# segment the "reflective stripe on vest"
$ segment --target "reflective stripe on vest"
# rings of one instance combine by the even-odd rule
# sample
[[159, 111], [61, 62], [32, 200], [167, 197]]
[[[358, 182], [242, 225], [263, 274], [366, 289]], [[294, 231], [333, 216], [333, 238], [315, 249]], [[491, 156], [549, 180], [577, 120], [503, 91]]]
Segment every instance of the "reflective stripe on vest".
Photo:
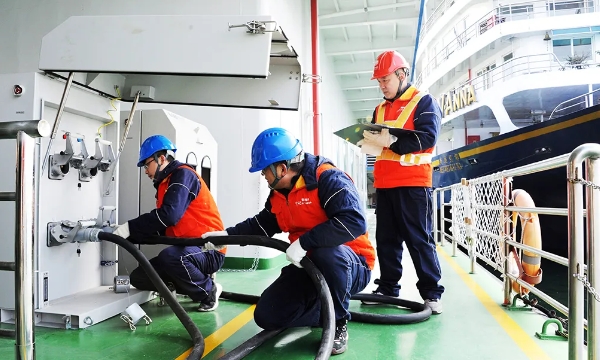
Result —
[[[376, 157], [377, 161], [382, 160], [395, 161], [399, 161], [402, 166], [413, 166], [431, 163], [433, 155], [428, 153], [406, 154], [400, 155], [385, 147], [380, 155]], [[421, 92], [417, 92], [409, 102], [399, 115], [393, 125], [396, 128], [403, 128], [409, 117], [415, 109], [418, 103], [425, 94]], [[376, 124], [385, 124], [385, 111], [384, 106], [386, 102], [385, 100], [378, 106]]]

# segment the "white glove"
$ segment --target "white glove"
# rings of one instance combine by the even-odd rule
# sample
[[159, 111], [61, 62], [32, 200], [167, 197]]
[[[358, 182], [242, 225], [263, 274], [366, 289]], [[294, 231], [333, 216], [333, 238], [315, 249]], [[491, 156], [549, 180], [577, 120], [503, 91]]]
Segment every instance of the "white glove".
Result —
[[390, 134], [388, 128], [383, 128], [381, 132], [377, 133], [374, 133], [370, 131], [366, 130], [363, 131], [363, 136], [366, 143], [371, 143], [371, 144], [383, 147], [388, 147], [397, 140], [397, 137]]
[[300, 261], [304, 258], [307, 252], [307, 251], [303, 249], [300, 243], [299, 239], [294, 242], [290, 244], [286, 251], [286, 259], [296, 266], [300, 268], [302, 268], [301, 264], [300, 266]]
[[210, 242], [206, 242], [204, 246], [203, 247], [203, 251], [205, 251], [216, 250], [216, 251], [224, 249], [227, 246], [225, 245], [216, 245]]
[[115, 230], [113, 232], [114, 235], [117, 235], [121, 237], [126, 239], [127, 238], [131, 235], [130, 234], [128, 222], [125, 223], [117, 226]]
[[[201, 237], [201, 238], [205, 239], [209, 237], [218, 236], [226, 236], [230, 235], [224, 230], [222, 231], [212, 231], [204, 233]], [[225, 248], [227, 246], [223, 245], [215, 245], [211, 242], [206, 242], [204, 246], [203, 247], [203, 251], [217, 250], [217, 251]]]
[[358, 142], [357, 145], [361, 147], [361, 153], [369, 155], [379, 156], [382, 152], [384, 147], [373, 144], [363, 139]]
[[226, 232], [228, 231], [222, 230], [224, 231], [211, 231], [204, 233], [201, 237], [202, 239], [206, 239], [207, 237], [218, 236], [226, 236], [230, 235]]

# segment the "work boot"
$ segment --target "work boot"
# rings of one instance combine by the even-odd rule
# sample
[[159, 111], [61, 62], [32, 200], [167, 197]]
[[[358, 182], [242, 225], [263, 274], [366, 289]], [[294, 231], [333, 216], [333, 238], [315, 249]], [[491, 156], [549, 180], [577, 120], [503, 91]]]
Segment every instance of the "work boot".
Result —
[[336, 320], [336, 327], [333, 345], [332, 351], [332, 355], [336, 355], [344, 353], [347, 349], [348, 334], [347, 329], [347, 319]]
[[433, 314], [437, 315], [442, 313], [443, 309], [442, 307], [442, 303], [441, 299], [429, 299], [425, 300], [425, 305], [431, 309], [432, 313]]
[[207, 312], [214, 311], [218, 306], [219, 298], [223, 289], [221, 284], [213, 283], [213, 286], [208, 298], [201, 302], [198, 308], [198, 311], [203, 312]]

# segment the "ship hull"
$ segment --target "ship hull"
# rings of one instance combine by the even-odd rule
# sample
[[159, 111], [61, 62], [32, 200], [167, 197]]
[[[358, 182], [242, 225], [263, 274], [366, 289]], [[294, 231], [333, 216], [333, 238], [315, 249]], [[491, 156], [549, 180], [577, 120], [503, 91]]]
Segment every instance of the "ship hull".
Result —
[[[471, 179], [526, 165], [571, 152], [578, 146], [585, 143], [600, 143], [600, 104], [550, 121], [529, 126], [492, 138], [447, 152], [434, 157], [433, 186], [437, 188], [459, 183], [462, 178]], [[513, 178], [513, 188], [524, 189], [530, 193], [537, 206], [542, 207], [567, 208], [566, 187], [566, 169], [562, 167], [554, 170]], [[567, 252], [567, 218], [562, 216], [540, 216], [544, 250], [565, 256]]]

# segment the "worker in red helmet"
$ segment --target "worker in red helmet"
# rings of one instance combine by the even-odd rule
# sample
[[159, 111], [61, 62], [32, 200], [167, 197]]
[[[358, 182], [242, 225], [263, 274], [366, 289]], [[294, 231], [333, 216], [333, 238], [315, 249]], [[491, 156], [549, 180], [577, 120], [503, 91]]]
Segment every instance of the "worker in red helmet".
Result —
[[[404, 243], [412, 258], [418, 278], [417, 287], [426, 305], [430, 307], [433, 314], [440, 314], [442, 310], [441, 298], [444, 288], [439, 282], [441, 278], [441, 271], [432, 232], [432, 153], [440, 131], [441, 111], [437, 101], [430, 95], [420, 91], [407, 81], [410, 71], [409, 64], [403, 56], [395, 51], [386, 51], [379, 55], [375, 64], [372, 79], [376, 79], [385, 98], [374, 110], [372, 123], [388, 126], [380, 132], [375, 133], [367, 131], [363, 133], [364, 138], [359, 144], [365, 152], [376, 156], [373, 174], [377, 200], [376, 211], [376, 231], [377, 253], [381, 274], [375, 282], [378, 286], [374, 293], [395, 297], [399, 296], [402, 273], [401, 263]], [[413, 132], [407, 131], [395, 131], [396, 129], [417, 130]], [[367, 305], [376, 303], [362, 301]]]

